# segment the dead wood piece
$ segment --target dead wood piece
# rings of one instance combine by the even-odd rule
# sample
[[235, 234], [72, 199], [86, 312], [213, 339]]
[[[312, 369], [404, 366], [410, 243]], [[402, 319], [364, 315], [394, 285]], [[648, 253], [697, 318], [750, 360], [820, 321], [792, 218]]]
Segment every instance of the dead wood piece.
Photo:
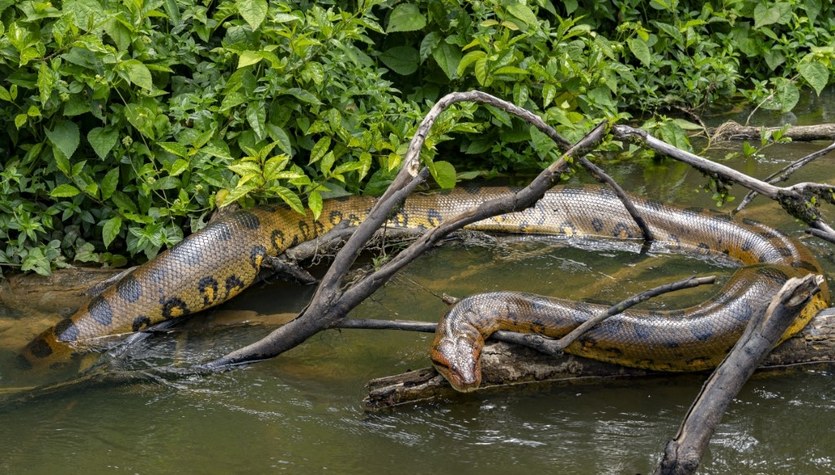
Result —
[[[729, 121], [712, 130], [711, 135], [713, 140], [730, 140], [759, 139], [763, 131], [772, 132], [781, 130], [783, 127], [767, 127], [745, 126], [737, 123], [733, 121]], [[787, 137], [795, 141], [835, 140], [835, 124], [820, 124], [808, 126], [790, 126], [785, 129], [782, 137]]]

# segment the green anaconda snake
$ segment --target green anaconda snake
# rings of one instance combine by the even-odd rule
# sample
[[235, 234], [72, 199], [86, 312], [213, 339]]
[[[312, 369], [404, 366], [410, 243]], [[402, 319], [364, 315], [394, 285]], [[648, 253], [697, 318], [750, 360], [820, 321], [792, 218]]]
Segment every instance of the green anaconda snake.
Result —
[[[21, 351], [25, 360], [34, 366], [59, 362], [103, 336], [142, 330], [159, 322], [200, 311], [229, 300], [255, 281], [266, 255], [278, 255], [291, 246], [309, 240], [343, 222], [359, 224], [375, 201], [369, 197], [326, 201], [319, 220], [282, 208], [237, 211], [227, 214], [130, 273], [82, 306], [76, 313], [36, 337]], [[600, 360], [660, 370], [699, 370], [716, 364], [731, 347], [751, 316], [765, 309], [771, 297], [789, 277], [823, 272], [809, 250], [782, 234], [759, 223], [735, 221], [716, 214], [678, 209], [652, 201], [633, 199], [636, 206], [654, 234], [658, 245], [681, 252], [726, 254], [742, 264], [716, 296], [692, 308], [670, 311], [629, 310], [599, 324], [566, 351]], [[601, 306], [513, 292], [479, 295], [463, 300], [440, 322], [431, 354], [434, 365], [459, 390], [470, 390], [480, 383], [478, 360], [485, 336], [499, 329], [539, 332], [551, 336], [563, 335], [600, 310]], [[502, 232], [548, 234], [579, 238], [638, 239], [642, 234], [618, 199], [609, 189], [598, 187], [564, 187], [549, 192], [532, 208], [476, 222], [468, 228]], [[387, 223], [392, 227], [430, 228], [482, 202], [511, 193], [506, 188], [485, 188], [411, 197]], [[826, 286], [801, 312], [785, 337], [800, 330], [830, 300]]]

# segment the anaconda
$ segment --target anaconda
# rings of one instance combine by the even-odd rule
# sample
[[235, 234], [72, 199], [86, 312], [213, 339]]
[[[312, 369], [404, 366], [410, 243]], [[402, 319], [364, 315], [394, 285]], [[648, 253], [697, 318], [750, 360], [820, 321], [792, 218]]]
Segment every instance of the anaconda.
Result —
[[[776, 230], [749, 220], [737, 221], [723, 215], [696, 210], [684, 210], [652, 201], [634, 199], [634, 203], [662, 248], [689, 253], [726, 255], [741, 265], [714, 297], [690, 308], [659, 311], [629, 309], [596, 325], [565, 349], [566, 353], [627, 366], [662, 371], [698, 371], [715, 367], [733, 346], [751, 318], [765, 312], [772, 298], [788, 279], [813, 273], [823, 275], [819, 264], [806, 247]], [[518, 292], [493, 292], [471, 296], [461, 300], [441, 319], [430, 353], [434, 366], [457, 390], [465, 392], [477, 389], [481, 381], [480, 356], [486, 338], [497, 330], [508, 330], [560, 338], [585, 321], [605, 311], [608, 306]], [[618, 238], [641, 236], [640, 231], [615, 195], [604, 189], [568, 189], [546, 199], [538, 205], [552, 213], [545, 222], [555, 225], [559, 234], [585, 238]], [[800, 331], [830, 300], [828, 288], [825, 281], [820, 290], [799, 313], [780, 341]]]
[[[326, 201], [318, 221], [283, 208], [242, 210], [225, 215], [122, 278], [73, 314], [33, 339], [22, 351], [24, 359], [35, 366], [65, 361], [71, 353], [89, 348], [99, 337], [145, 329], [160, 322], [204, 310], [229, 300], [254, 282], [266, 256], [280, 254], [289, 247], [311, 239], [345, 221], [355, 225], [364, 219], [374, 202], [372, 198], [356, 197]], [[716, 362], [751, 314], [762, 308], [762, 302], [790, 276], [822, 271], [809, 251], [782, 234], [760, 224], [735, 222], [709, 213], [682, 210], [651, 201], [634, 200], [660, 244], [687, 252], [717, 252], [736, 258], [745, 266], [724, 286], [717, 297], [693, 308], [673, 312], [631, 313], [612, 318], [582, 341], [578, 351], [585, 356], [661, 369], [698, 369], [695, 361]], [[601, 187], [565, 188], [552, 190], [532, 208], [476, 222], [469, 228], [489, 231], [544, 234], [584, 238], [637, 239], [642, 235], [614, 193]], [[468, 389], [478, 384], [478, 353], [484, 337], [498, 327], [490, 322], [460, 320], [449, 316], [441, 323], [432, 354], [433, 361], [458, 389]], [[511, 193], [502, 187], [411, 196], [387, 224], [393, 227], [430, 228], [482, 202]], [[500, 327], [554, 334], [549, 328], [571, 328], [595, 309], [589, 304], [562, 302], [568, 323], [553, 323], [554, 314], [540, 297], [514, 293], [506, 295], [514, 302], [516, 312], [509, 311], [508, 300], [500, 301], [489, 315], [500, 316]], [[825, 290], [800, 315], [792, 331], [798, 331], [830, 298]], [[490, 306], [487, 299], [475, 296], [463, 303]], [[471, 381], [464, 367], [470, 359], [477, 374]], [[460, 325], [464, 326], [464, 337], [455, 336]], [[466, 305], [455, 307], [466, 316]], [[470, 342], [462, 347], [461, 337]], [[458, 355], [463, 347], [469, 353]]]

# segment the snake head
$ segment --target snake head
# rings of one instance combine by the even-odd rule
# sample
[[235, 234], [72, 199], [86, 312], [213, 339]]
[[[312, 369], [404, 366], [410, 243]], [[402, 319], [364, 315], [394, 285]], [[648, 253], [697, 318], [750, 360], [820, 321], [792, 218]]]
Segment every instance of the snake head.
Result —
[[480, 359], [481, 348], [483, 347], [483, 338], [476, 331], [477, 338], [467, 334], [451, 336], [437, 335], [431, 350], [431, 359], [436, 369], [458, 392], [470, 392], [475, 390], [479, 387], [482, 377]]

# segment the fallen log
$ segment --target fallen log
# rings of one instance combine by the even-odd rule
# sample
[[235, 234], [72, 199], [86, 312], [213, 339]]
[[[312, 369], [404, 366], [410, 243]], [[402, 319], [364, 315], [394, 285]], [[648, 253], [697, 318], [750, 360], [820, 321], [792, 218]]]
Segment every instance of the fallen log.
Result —
[[[502, 342], [489, 342], [482, 354], [482, 386], [478, 391], [494, 391], [511, 386], [535, 383], [562, 386], [595, 384], [639, 378], [670, 376], [671, 373], [664, 373], [625, 367], [595, 361], [567, 354], [559, 357], [549, 356], [526, 347]], [[757, 371], [761, 372], [781, 372], [793, 368], [835, 364], [835, 306], [822, 311], [800, 332], [772, 351]], [[460, 395], [432, 368], [425, 368], [396, 375], [375, 379], [367, 383], [368, 393], [363, 401], [365, 409], [371, 411], [443, 398], [452, 398]]]
[[[763, 131], [770, 132], [779, 131], [783, 127], [745, 126], [733, 121], [729, 121], [722, 124], [718, 127], [710, 131], [713, 140], [735, 140], [754, 139], [759, 140]], [[790, 138], [794, 141], [835, 140], [835, 124], [823, 124], [803, 126], [791, 126], [786, 128], [782, 135], [783, 137]]]

